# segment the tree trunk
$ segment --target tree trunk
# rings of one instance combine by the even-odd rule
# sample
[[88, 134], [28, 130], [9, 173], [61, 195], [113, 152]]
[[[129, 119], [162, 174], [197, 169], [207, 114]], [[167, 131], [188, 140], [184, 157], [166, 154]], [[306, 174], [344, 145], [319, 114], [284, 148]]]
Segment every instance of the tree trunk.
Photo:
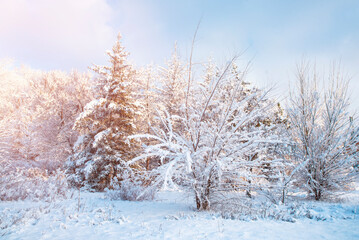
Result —
[[322, 194], [320, 189], [315, 189], [315, 200], [318, 201], [321, 199]]
[[207, 197], [202, 194], [200, 195], [202, 196], [198, 196], [196, 193], [196, 200], [197, 210], [209, 210], [210, 206], [210, 201], [209, 203], [208, 197]]
[[285, 203], [286, 193], [286, 188], [283, 188], [282, 193], [282, 203], [284, 204]]

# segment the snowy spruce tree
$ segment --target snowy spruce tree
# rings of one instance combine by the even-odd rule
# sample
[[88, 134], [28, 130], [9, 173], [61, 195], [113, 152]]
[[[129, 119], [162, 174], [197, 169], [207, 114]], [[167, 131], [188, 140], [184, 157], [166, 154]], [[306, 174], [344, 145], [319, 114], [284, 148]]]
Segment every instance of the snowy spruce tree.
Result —
[[185, 65], [181, 61], [178, 55], [177, 50], [176, 44], [170, 60], [167, 61], [166, 67], [160, 68], [160, 82], [161, 86], [159, 90], [160, 100], [163, 106], [170, 115], [181, 115], [181, 110], [183, 113], [184, 104], [185, 106], [186, 86], [187, 86]]
[[[184, 128], [180, 120], [180, 116], [182, 116], [184, 112], [186, 99], [187, 75], [186, 67], [185, 63], [181, 61], [180, 57], [177, 51], [177, 47], [176, 43], [170, 59], [166, 61], [165, 67], [159, 67], [158, 71], [159, 81], [157, 89], [158, 93], [157, 115], [162, 113], [161, 117], [167, 117], [163, 114], [166, 110], [171, 117], [171, 119], [173, 128], [177, 131]], [[157, 124], [161, 122], [152, 123], [157, 127], [163, 127], [162, 124]], [[167, 131], [166, 128], [162, 128], [163, 131]]]
[[79, 187], [84, 186], [97, 190], [103, 190], [110, 185], [112, 180], [120, 181], [130, 170], [125, 162], [134, 157], [136, 147], [126, 138], [130, 135], [134, 134], [136, 128], [135, 123], [137, 112], [139, 106], [133, 93], [133, 85], [135, 77], [135, 71], [127, 60], [128, 53], [124, 49], [120, 41], [120, 34], [118, 39], [113, 47], [112, 52], [108, 51], [107, 53], [110, 59], [110, 66], [95, 66], [92, 68], [98, 76], [98, 83], [97, 88], [99, 92], [98, 98], [87, 104], [84, 111], [80, 115], [75, 123], [74, 128], [82, 134], [79, 138], [74, 148], [75, 153], [69, 158], [67, 165], [67, 173], [72, 184]]
[[[172, 125], [175, 130], [180, 130], [183, 126], [180, 117], [184, 112], [187, 82], [186, 79], [186, 65], [181, 60], [178, 54], [176, 44], [170, 59], [167, 60], [164, 67], [159, 66], [154, 69], [150, 67], [141, 71], [138, 78], [140, 84], [138, 89], [141, 89], [141, 93], [142, 106], [141, 110], [142, 114], [142, 119], [141, 128], [139, 132], [147, 134], [153, 133], [153, 129], [161, 128], [161, 131], [167, 131], [161, 122], [160, 118], [166, 118], [165, 111], [167, 111], [171, 116]], [[167, 161], [163, 159], [161, 160], [157, 157], [154, 156], [146, 158], [144, 165], [147, 170], [152, 169]], [[142, 145], [147, 146], [153, 143], [154, 139], [142, 139]]]

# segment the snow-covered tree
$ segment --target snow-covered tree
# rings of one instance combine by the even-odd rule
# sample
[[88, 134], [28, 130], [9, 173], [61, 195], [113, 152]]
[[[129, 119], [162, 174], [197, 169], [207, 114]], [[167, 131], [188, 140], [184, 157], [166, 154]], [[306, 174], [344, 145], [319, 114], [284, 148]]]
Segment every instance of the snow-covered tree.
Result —
[[340, 71], [334, 67], [328, 77], [331, 85], [324, 92], [318, 90], [318, 80], [319, 76], [315, 69], [308, 64], [304, 64], [298, 67], [298, 88], [296, 92], [292, 94], [290, 104], [288, 108], [288, 114], [290, 122], [290, 132], [294, 143], [293, 154], [294, 159], [297, 165], [303, 165], [300, 177], [301, 182], [312, 196], [317, 200], [338, 190], [342, 190], [349, 186], [357, 174], [354, 167], [358, 160], [358, 128], [348, 111], [349, 101], [347, 93], [348, 85], [348, 81]]
[[4, 200], [12, 200], [28, 198], [34, 199], [39, 198], [45, 198], [56, 195], [55, 191], [61, 191], [64, 195], [68, 186], [61, 169], [68, 156], [72, 151], [72, 145], [76, 139], [77, 134], [72, 128], [75, 119], [91, 95], [88, 81], [90, 77], [86, 74], [81, 74], [74, 72], [70, 74], [58, 71], [42, 72], [23, 67], [4, 70], [0, 77], [0, 81], [3, 87], [0, 92], [0, 106], [7, 110], [1, 113], [0, 128], [0, 198]]
[[[138, 119], [139, 126], [138, 128], [138, 132], [146, 134], [150, 134], [152, 132], [151, 128], [154, 126], [158, 126], [158, 122], [156, 118], [158, 110], [162, 108], [161, 97], [157, 86], [155, 86], [159, 84], [156, 81], [159, 77], [153, 66], [148, 66], [143, 68], [138, 71], [136, 81], [137, 79], [138, 91], [138, 98], [141, 102], [142, 107], [140, 109], [141, 113]], [[153, 165], [157, 165], [158, 161], [155, 159], [147, 158], [144, 164], [145, 169], [148, 170], [154, 167]], [[152, 142], [149, 140], [141, 142], [143, 144], [148, 145]]]
[[135, 74], [134, 70], [127, 60], [128, 53], [124, 49], [120, 41], [121, 37], [120, 34], [111, 51], [106, 52], [110, 58], [110, 66], [94, 66], [93, 69], [98, 76], [98, 88], [99, 93], [96, 99], [87, 104], [84, 110], [77, 119], [74, 126], [81, 134], [74, 148], [75, 152], [68, 160], [67, 173], [72, 184], [79, 186], [85, 185], [96, 190], [102, 190], [110, 185], [111, 181], [116, 177], [120, 179], [126, 170], [126, 161], [132, 158], [136, 152], [136, 148], [130, 142], [127, 137], [135, 133], [136, 125], [135, 126], [137, 111], [139, 105], [136, 99], [133, 95]]
[[[184, 111], [186, 95], [186, 90], [187, 84], [186, 73], [187, 73], [185, 64], [181, 60], [177, 52], [177, 47], [176, 44], [170, 60], [166, 61], [166, 67], [160, 68], [160, 78], [159, 99], [160, 105], [157, 110], [163, 108], [172, 116], [181, 115]], [[174, 127], [179, 128], [181, 127], [179, 122], [174, 122]]]
[[79, 114], [91, 95], [91, 91], [89, 87], [89, 76], [85, 74], [80, 74], [75, 72], [68, 74], [63, 72], [55, 71], [45, 72], [37, 71], [27, 68], [16, 69], [7, 69], [0, 79], [3, 85], [0, 95], [2, 106], [8, 110], [2, 114], [1, 128], [6, 129], [7, 134], [0, 138], [0, 141], [6, 142], [8, 147], [8, 154], [7, 159], [15, 164], [14, 160], [20, 160], [15, 163], [22, 165], [34, 166], [51, 172], [62, 166], [68, 156], [72, 151], [72, 146], [76, 139], [77, 133], [71, 129], [77, 115]]
[[[82, 74], [75, 72], [68, 74], [61, 72], [54, 71], [45, 74], [41, 74], [40, 78], [31, 79], [30, 85], [32, 100], [32, 107], [31, 111], [34, 118], [33, 122], [30, 126], [33, 135], [28, 137], [32, 138], [33, 145], [32, 149], [38, 153], [37, 161], [47, 162], [47, 169], [54, 170], [62, 166], [68, 156], [72, 153], [72, 149], [78, 135], [72, 128], [76, 118], [92, 95], [89, 82], [90, 77], [86, 74]], [[50, 158], [54, 162], [48, 162]]]
[[[157, 140], [157, 143], [147, 147], [144, 154], [133, 159], [131, 164], [147, 157], [157, 156], [166, 161], [152, 172], [156, 179], [155, 184], [161, 184], [165, 187], [174, 187], [179, 183], [184, 186], [190, 186], [194, 192], [197, 208], [205, 210], [210, 208], [214, 196], [221, 192], [254, 190], [262, 188], [267, 182], [261, 170], [263, 164], [269, 162], [274, 164], [275, 159], [267, 158], [264, 154], [269, 145], [278, 141], [278, 137], [271, 133], [271, 126], [262, 122], [269, 117], [269, 114], [272, 110], [272, 104], [267, 99], [266, 91], [246, 91], [244, 80], [247, 70], [230, 72], [234, 59], [221, 71], [214, 71], [212, 67], [207, 71], [204, 81], [198, 81], [196, 85], [192, 86], [194, 98], [188, 105], [187, 113], [180, 116], [174, 116], [166, 112], [166, 117], [161, 118], [163, 127], [154, 130], [155, 134], [149, 135], [135, 136], [135, 138], [149, 138]], [[173, 118], [180, 119], [183, 129], [177, 129], [173, 127]], [[256, 154], [255, 158], [248, 158]]]

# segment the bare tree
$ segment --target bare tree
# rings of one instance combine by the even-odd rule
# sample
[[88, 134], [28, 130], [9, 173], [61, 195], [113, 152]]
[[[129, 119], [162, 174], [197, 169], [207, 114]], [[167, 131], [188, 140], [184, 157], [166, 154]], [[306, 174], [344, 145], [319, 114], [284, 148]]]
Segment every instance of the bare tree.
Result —
[[294, 161], [303, 166], [300, 177], [302, 182], [307, 189], [310, 195], [313, 195], [316, 200], [320, 200], [324, 196], [332, 193], [337, 190], [342, 190], [347, 187], [353, 180], [356, 175], [354, 167], [358, 160], [357, 144], [358, 140], [358, 129], [355, 125], [355, 122], [348, 112], [349, 100], [347, 93], [348, 85], [348, 79], [334, 65], [328, 77], [331, 85], [324, 91], [318, 91], [318, 84], [319, 76], [314, 66], [307, 63], [302, 63], [298, 68], [298, 87], [296, 92], [292, 93], [288, 110], [288, 114], [290, 121], [290, 128], [292, 139], [294, 143], [293, 153]]

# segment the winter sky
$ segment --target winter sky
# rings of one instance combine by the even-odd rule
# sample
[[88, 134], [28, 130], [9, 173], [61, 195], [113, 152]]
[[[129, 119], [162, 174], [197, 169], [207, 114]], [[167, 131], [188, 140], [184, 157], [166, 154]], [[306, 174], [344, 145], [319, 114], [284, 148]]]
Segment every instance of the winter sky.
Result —
[[13, 58], [17, 65], [24, 64], [38, 69], [47, 70], [53, 69], [68, 70], [74, 69], [85, 70], [93, 63], [106, 64], [105, 50], [110, 49], [114, 42], [118, 33], [121, 32], [126, 49], [131, 52], [130, 59], [139, 66], [150, 63], [162, 64], [170, 55], [176, 40], [182, 58], [188, 57], [193, 35], [200, 18], [201, 22], [195, 46], [195, 61], [207, 60], [210, 56], [223, 62], [234, 54], [246, 50], [242, 58], [243, 62], [253, 61], [250, 77], [263, 86], [277, 85], [280, 90], [288, 86], [288, 79], [293, 79], [296, 63], [303, 59], [316, 60], [318, 67], [328, 66], [332, 61], [340, 61], [348, 73], [353, 77], [351, 85], [352, 101], [359, 97], [359, 68], [359, 1], [332, 0], [322, 1], [281, 1], [217, 0], [75, 0], [0, 0], [0, 58]]

